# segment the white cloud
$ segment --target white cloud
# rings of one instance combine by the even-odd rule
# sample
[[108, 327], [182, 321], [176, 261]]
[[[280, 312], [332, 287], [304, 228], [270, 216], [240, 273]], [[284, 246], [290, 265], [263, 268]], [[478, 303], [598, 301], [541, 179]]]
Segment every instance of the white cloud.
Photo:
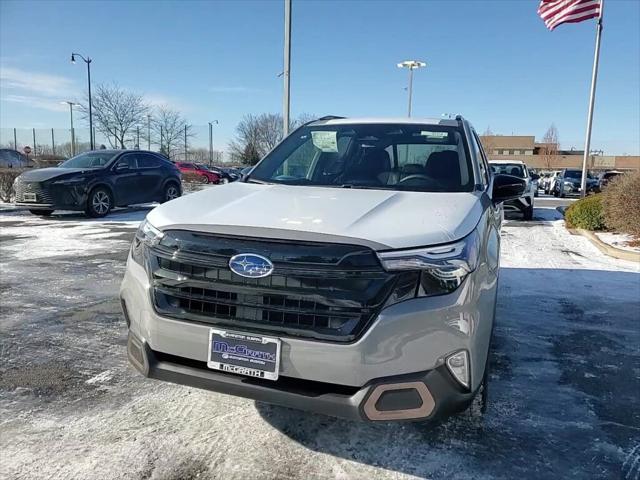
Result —
[[191, 106], [181, 100], [174, 97], [168, 96], [161, 94], [153, 94], [145, 94], [144, 98], [152, 107], [167, 108], [179, 111], [182, 113], [188, 112], [194, 110]]
[[19, 104], [25, 107], [56, 112], [65, 112], [68, 107], [60, 104], [61, 100], [75, 99], [81, 92], [72, 80], [62, 76], [24, 70], [17, 68], [1, 65], [0, 70], [0, 90], [2, 91], [1, 102]]
[[68, 110], [68, 106], [60, 104], [60, 102], [50, 98], [25, 95], [20, 95], [11, 94], [0, 97], [0, 101], [4, 102], [17, 103], [25, 105], [29, 107], [43, 109], [58, 112], [63, 112]]
[[16, 68], [3, 66], [0, 69], [0, 85], [3, 91], [9, 90], [24, 94], [28, 94], [45, 97], [54, 97], [59, 98], [77, 94], [78, 90], [75, 87], [74, 81], [66, 77], [36, 72], [31, 72]]

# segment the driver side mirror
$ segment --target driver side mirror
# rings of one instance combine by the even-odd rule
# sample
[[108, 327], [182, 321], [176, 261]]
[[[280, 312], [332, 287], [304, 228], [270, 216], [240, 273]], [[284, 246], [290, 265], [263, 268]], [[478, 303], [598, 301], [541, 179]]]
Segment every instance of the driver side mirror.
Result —
[[129, 170], [129, 166], [127, 162], [121, 161], [123, 162], [118, 162], [115, 167], [115, 171], [118, 173], [124, 172], [128, 170]]
[[498, 204], [508, 200], [518, 199], [524, 192], [526, 188], [526, 184], [525, 180], [514, 176], [503, 174], [493, 176], [492, 197], [493, 204]]

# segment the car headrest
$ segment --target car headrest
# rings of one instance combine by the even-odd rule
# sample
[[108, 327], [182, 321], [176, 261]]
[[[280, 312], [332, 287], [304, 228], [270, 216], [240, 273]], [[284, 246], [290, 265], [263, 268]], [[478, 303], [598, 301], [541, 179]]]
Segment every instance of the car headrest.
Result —
[[461, 172], [458, 154], [456, 151], [449, 150], [445, 151], [432, 153], [429, 157], [425, 169], [426, 175], [442, 183], [455, 185], [461, 183]]

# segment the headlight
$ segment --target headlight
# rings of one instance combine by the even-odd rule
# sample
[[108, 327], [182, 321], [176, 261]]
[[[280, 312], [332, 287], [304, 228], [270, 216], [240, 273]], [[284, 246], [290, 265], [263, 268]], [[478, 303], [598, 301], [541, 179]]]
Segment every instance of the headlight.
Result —
[[567, 181], [565, 181], [564, 184], [566, 186], [573, 186], [573, 182]]
[[144, 266], [144, 247], [157, 245], [163, 237], [165, 235], [145, 219], [140, 225], [137, 231], [132, 244], [131, 253], [133, 260], [142, 266]]
[[386, 271], [418, 271], [420, 275], [420, 284], [417, 290], [417, 296], [428, 296], [441, 295], [453, 292], [460, 286], [468, 274], [476, 269], [478, 261], [478, 234], [476, 230], [462, 240], [451, 244], [441, 246], [407, 250], [381, 252], [377, 254]]

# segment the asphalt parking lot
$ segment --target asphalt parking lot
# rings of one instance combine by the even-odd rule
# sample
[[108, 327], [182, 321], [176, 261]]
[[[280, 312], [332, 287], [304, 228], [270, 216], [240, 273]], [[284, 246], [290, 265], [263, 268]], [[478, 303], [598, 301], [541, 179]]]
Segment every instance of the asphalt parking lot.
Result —
[[187, 479], [192, 478], [259, 479], [402, 479], [407, 478], [458, 479], [529, 479], [552, 478], [637, 480], [640, 475], [640, 273], [638, 265], [605, 257], [583, 237], [573, 237], [565, 230], [553, 199], [538, 201], [533, 221], [507, 220], [503, 229], [499, 302], [491, 368], [490, 405], [483, 421], [460, 415], [430, 429], [416, 424], [372, 424], [356, 423], [256, 403], [252, 401], [144, 379], [127, 365], [125, 350], [126, 330], [120, 311], [117, 293], [130, 241], [148, 209], [116, 211], [104, 220], [92, 220], [73, 213], [42, 219], [22, 211], [0, 210], [0, 293], [0, 479]]

